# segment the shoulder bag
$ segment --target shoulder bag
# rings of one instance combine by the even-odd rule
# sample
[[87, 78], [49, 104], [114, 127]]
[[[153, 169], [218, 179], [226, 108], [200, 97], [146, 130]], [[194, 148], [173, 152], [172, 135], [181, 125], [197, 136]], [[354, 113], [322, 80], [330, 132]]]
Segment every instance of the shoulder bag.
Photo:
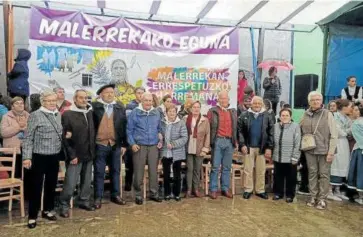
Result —
[[322, 111], [322, 112], [317, 123], [314, 131], [313, 134], [304, 134], [301, 139], [301, 150], [303, 151], [307, 151], [312, 150], [316, 148], [316, 144], [315, 135], [317, 130], [320, 123], [320, 121], [322, 117], [325, 112], [326, 111]]

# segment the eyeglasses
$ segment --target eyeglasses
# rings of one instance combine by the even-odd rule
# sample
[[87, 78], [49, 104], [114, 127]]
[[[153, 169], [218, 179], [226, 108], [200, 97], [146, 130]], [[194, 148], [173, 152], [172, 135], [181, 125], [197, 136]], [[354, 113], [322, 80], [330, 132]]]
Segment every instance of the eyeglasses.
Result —
[[57, 100], [43, 100], [44, 102], [49, 103], [57, 103]]

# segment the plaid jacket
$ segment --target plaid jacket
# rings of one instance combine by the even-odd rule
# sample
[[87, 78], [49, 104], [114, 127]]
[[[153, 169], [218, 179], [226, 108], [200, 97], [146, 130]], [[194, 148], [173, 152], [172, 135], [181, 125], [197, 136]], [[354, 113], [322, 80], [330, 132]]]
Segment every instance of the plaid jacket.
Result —
[[23, 159], [32, 159], [32, 153], [47, 155], [57, 154], [61, 151], [62, 145], [62, 140], [61, 142], [62, 134], [62, 127], [59, 113], [55, 115], [41, 111], [42, 110], [38, 110], [30, 114], [28, 121], [27, 130], [27, 134], [22, 144], [23, 152]]

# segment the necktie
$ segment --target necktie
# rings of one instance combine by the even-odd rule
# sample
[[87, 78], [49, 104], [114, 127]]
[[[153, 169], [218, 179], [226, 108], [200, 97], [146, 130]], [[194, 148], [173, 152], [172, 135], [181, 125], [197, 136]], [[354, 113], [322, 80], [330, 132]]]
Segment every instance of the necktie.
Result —
[[111, 115], [113, 111], [113, 105], [112, 104], [108, 104], [107, 107], [107, 111], [106, 112], [108, 117], [110, 118]]

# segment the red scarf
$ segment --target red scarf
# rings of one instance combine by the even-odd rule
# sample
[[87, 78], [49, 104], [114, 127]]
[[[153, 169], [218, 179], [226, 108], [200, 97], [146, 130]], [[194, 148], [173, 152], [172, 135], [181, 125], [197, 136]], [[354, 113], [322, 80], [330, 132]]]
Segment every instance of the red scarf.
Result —
[[198, 129], [198, 125], [201, 118], [201, 114], [199, 114], [199, 115], [194, 128], [193, 132], [192, 134], [191, 127], [193, 116], [192, 114], [189, 114], [187, 118], [186, 124], [188, 132], [189, 135], [193, 134], [193, 138], [197, 138]]

